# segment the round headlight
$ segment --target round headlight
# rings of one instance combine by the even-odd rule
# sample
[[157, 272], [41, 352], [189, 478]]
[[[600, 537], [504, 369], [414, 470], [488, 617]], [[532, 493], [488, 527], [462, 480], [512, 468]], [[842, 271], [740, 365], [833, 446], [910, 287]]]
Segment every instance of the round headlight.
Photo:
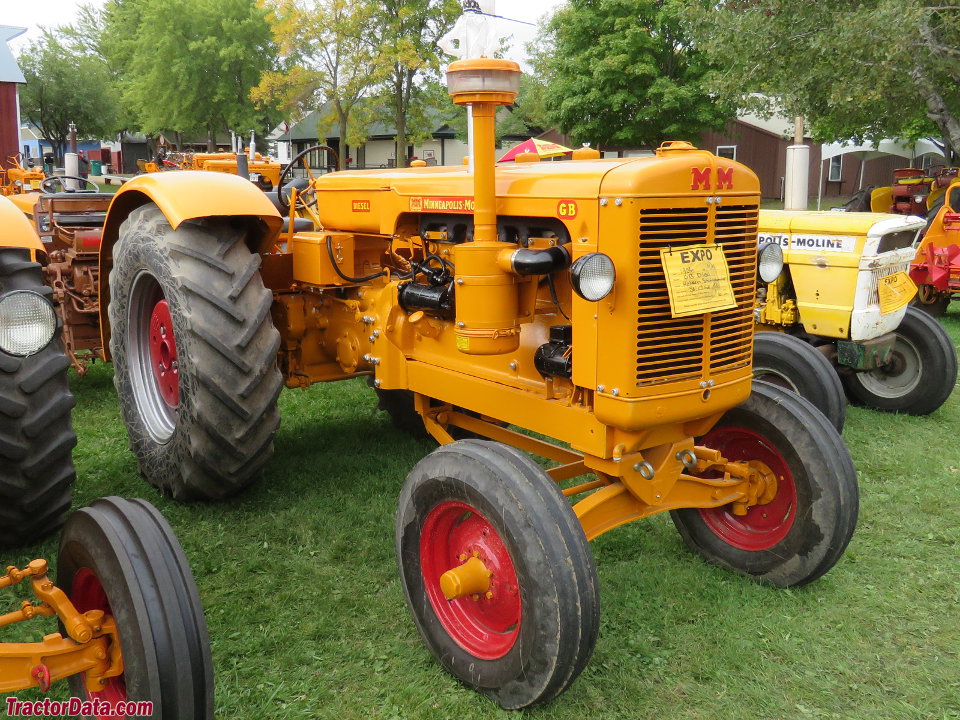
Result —
[[778, 243], [771, 243], [764, 244], [759, 250], [758, 265], [758, 273], [761, 280], [765, 283], [769, 283], [775, 281], [781, 273], [784, 265], [784, 260], [782, 248]]
[[615, 282], [615, 269], [613, 261], [607, 255], [600, 253], [591, 253], [580, 258], [573, 263], [570, 269], [573, 289], [582, 298], [591, 302], [600, 300], [607, 296], [612, 290]]
[[57, 319], [52, 305], [44, 298], [35, 292], [27, 291], [14, 291], [0, 298], [0, 350], [10, 355], [23, 357], [34, 354], [46, 347], [53, 337], [57, 327]]

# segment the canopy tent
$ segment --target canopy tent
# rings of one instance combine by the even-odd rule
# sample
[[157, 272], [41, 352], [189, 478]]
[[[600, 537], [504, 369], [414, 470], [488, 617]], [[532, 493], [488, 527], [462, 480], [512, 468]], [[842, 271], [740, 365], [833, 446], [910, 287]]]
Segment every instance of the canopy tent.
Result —
[[824, 144], [821, 148], [820, 177], [818, 187], [818, 199], [817, 208], [820, 209], [823, 189], [823, 172], [824, 162], [838, 156], [850, 154], [859, 159], [861, 163], [858, 189], [862, 189], [863, 183], [863, 164], [868, 160], [891, 155], [905, 158], [912, 163], [915, 158], [929, 154], [937, 154], [944, 156], [944, 150], [931, 139], [921, 139], [913, 143], [892, 139], [882, 139], [878, 143], [868, 142], [861, 144], [857, 144], [850, 142], [839, 142]]
[[571, 153], [572, 149], [555, 143], [537, 138], [529, 138], [505, 153], [497, 162], [504, 162], [513, 161], [517, 155], [527, 152], [534, 153], [543, 158], [556, 157], [567, 153]]

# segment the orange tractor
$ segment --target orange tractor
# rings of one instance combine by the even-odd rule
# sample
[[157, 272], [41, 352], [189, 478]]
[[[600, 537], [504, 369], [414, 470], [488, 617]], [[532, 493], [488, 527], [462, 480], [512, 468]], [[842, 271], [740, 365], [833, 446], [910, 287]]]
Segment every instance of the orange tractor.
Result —
[[143, 175], [122, 186], [106, 215], [100, 251], [100, 311], [130, 444], [145, 478], [178, 499], [225, 497], [254, 482], [272, 455], [280, 389], [365, 377], [396, 424], [424, 429], [442, 445], [409, 472], [395, 517], [397, 557], [409, 608], [423, 640], [447, 670], [507, 708], [527, 707], [556, 697], [575, 680], [591, 656], [599, 630], [598, 581], [588, 541], [629, 521], [668, 511], [687, 545], [708, 560], [768, 584], [786, 588], [814, 581], [837, 563], [855, 529], [858, 499], [855, 468], [838, 434], [823, 415], [799, 397], [751, 379], [757, 264], [758, 179], [748, 168], [684, 143], [666, 143], [653, 157], [601, 160], [588, 151], [572, 162], [494, 167], [494, 111], [517, 95], [519, 68], [504, 60], [454, 62], [447, 75], [454, 102], [473, 106], [475, 153], [472, 166], [338, 172], [309, 180], [273, 196], [281, 211], [249, 182], [226, 174], [184, 172]]
[[22, 167], [22, 155], [18, 154], [10, 158], [6, 169], [0, 168], [0, 193], [8, 196], [38, 190], [45, 177], [43, 171], [33, 166], [31, 160], [27, 168]]
[[101, 228], [113, 195], [101, 193], [93, 182], [77, 177], [54, 176], [40, 181], [39, 191], [12, 196], [11, 201], [27, 218], [41, 241], [42, 278], [52, 291], [51, 297], [62, 327], [63, 343], [70, 361], [80, 375], [84, 374], [89, 362], [105, 359], [99, 323], [99, 253]]
[[[178, 153], [168, 156], [164, 153], [159, 154], [155, 161], [143, 163], [144, 172], [150, 173], [166, 170], [201, 170], [233, 174], [237, 174], [241, 160], [236, 153], [221, 152], [215, 153], [191, 153]], [[246, 160], [247, 171], [250, 180], [266, 192], [277, 187], [282, 167], [280, 163], [258, 152]]]
[[868, 203], [869, 207], [854, 207], [848, 204], [848, 210], [868, 210], [876, 212], [924, 216], [943, 195], [945, 190], [957, 176], [959, 167], [940, 167], [929, 171], [916, 168], [895, 169], [893, 183], [890, 187], [877, 187], [857, 194], [851, 203]]
[[942, 315], [946, 310], [953, 296], [960, 293], [960, 180], [956, 179], [929, 209], [927, 226], [919, 246], [910, 273], [911, 278], [918, 287], [917, 306], [935, 315]]
[[[0, 577], [0, 590], [28, 582], [38, 602], [22, 601], [17, 609], [0, 615], [0, 627], [56, 616], [61, 630], [45, 633], [39, 642], [0, 643], [0, 691], [7, 693], [31, 688], [46, 692], [55, 681], [68, 677], [74, 698], [59, 702], [5, 698], [8, 715], [77, 715], [100, 718], [118, 718], [136, 714], [171, 720], [212, 719], [213, 689], [209, 641], [198, 594], [186, 559], [167, 522], [145, 501], [107, 498], [73, 514], [64, 525], [54, 585], [45, 560], [34, 560], [23, 569], [10, 565]], [[57, 338], [60, 323], [51, 301], [52, 289], [43, 283], [39, 259], [45, 249], [22, 214], [6, 197], [0, 201], [0, 342], [0, 550], [34, 542], [63, 526], [75, 475], [71, 454], [76, 439], [69, 421], [74, 401], [67, 384], [68, 361]]]

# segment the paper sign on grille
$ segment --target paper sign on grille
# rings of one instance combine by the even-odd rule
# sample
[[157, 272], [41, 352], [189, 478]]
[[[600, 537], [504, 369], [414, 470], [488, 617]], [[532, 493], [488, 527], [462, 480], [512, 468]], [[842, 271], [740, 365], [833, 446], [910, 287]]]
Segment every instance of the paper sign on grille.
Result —
[[885, 315], [900, 309], [909, 303], [917, 291], [917, 287], [907, 274], [901, 271], [881, 278], [878, 283], [878, 290], [881, 314]]
[[661, 249], [661, 259], [666, 278], [672, 317], [683, 317], [734, 308], [737, 305], [725, 256], [721, 247], [715, 244], [691, 246], [675, 249]]

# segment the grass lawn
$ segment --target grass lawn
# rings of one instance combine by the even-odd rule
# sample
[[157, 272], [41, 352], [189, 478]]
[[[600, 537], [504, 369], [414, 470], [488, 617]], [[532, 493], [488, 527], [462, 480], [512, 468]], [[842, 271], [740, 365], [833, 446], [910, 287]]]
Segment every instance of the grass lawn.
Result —
[[[830, 573], [810, 586], [792, 591], [773, 590], [711, 567], [686, 551], [668, 518], [659, 516], [613, 531], [593, 542], [601, 580], [602, 626], [596, 652], [580, 679], [559, 700], [523, 715], [543, 719], [760, 720], [822, 718], [912, 720], [960, 719], [960, 393], [930, 417], [915, 418], [850, 408], [844, 435], [858, 468], [862, 496], [860, 524], [846, 555]], [[283, 423], [276, 440], [276, 456], [261, 482], [236, 499], [220, 504], [179, 505], [159, 496], [137, 474], [119, 415], [109, 365], [71, 382], [79, 404], [73, 421], [78, 432], [76, 506], [110, 493], [153, 500], [174, 526], [192, 563], [206, 609], [216, 667], [217, 717], [230, 720], [404, 718], [514, 718], [442, 672], [420, 641], [404, 604], [392, 548], [394, 504], [406, 472], [433, 447], [394, 430], [363, 382], [335, 383], [281, 394]], [[5, 565], [56, 555], [55, 541], [4, 556]], [[6, 641], [54, 631], [49, 620], [4, 630]], [[944, 320], [956, 342], [960, 340], [960, 312]], [[3, 592], [4, 610], [15, 607], [10, 591]], [[62, 683], [53, 692], [61, 698], [69, 694]]]

